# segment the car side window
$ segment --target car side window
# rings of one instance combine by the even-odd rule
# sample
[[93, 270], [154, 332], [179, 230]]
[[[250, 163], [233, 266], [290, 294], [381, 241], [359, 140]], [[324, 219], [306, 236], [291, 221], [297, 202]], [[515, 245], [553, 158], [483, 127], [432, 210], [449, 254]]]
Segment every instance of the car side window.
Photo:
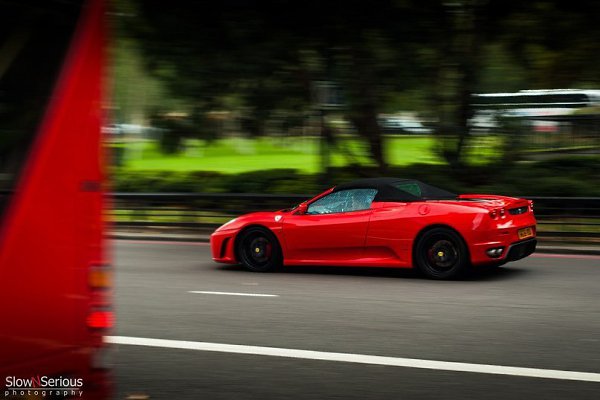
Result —
[[328, 214], [355, 211], [369, 209], [374, 198], [377, 193], [377, 189], [351, 189], [349, 190], [344, 190], [332, 193], [317, 200], [309, 205], [306, 214]]
[[395, 187], [401, 190], [418, 197], [421, 197], [422, 195], [421, 189], [417, 183], [411, 182], [403, 182], [401, 183], [396, 183], [392, 185]]

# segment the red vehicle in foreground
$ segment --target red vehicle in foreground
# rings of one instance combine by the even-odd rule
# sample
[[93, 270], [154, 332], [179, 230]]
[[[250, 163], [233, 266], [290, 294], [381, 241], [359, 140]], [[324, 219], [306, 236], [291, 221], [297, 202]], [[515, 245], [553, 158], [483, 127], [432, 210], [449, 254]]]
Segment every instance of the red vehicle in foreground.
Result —
[[108, 398], [110, 386], [104, 363], [107, 348], [103, 337], [113, 325], [112, 286], [110, 258], [104, 243], [104, 160], [101, 133], [106, 38], [104, 1], [21, 0], [0, 2], [0, 29], [3, 33], [0, 48], [0, 214], [0, 316], [0, 387], [5, 398]]
[[241, 263], [250, 271], [269, 271], [285, 265], [363, 266], [409, 268], [416, 267], [428, 277], [436, 279], [455, 278], [470, 266], [487, 265], [499, 265], [525, 257], [534, 252], [536, 245], [536, 221], [533, 214], [533, 204], [530, 200], [493, 195], [457, 195], [415, 180], [392, 178], [375, 178], [361, 180], [336, 186], [292, 209], [243, 215], [219, 227], [211, 237], [212, 256], [215, 261], [225, 263]]

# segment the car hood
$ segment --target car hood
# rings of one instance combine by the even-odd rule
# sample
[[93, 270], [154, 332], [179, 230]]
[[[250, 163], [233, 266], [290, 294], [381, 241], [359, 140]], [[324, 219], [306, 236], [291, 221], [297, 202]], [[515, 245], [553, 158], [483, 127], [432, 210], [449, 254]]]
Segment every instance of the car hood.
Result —
[[219, 227], [216, 231], [230, 230], [239, 229], [247, 225], [256, 224], [266, 225], [267, 226], [275, 224], [281, 224], [282, 216], [287, 212], [283, 211], [268, 211], [264, 212], [256, 212], [242, 215], [231, 220], [224, 224]]

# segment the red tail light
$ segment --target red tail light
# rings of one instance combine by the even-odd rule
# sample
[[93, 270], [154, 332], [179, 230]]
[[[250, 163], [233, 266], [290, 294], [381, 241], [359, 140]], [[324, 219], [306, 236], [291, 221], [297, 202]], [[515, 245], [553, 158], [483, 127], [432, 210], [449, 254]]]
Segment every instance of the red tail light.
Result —
[[489, 214], [492, 219], [494, 219], [503, 218], [505, 215], [505, 209], [503, 208], [498, 208], [500, 209], [495, 209], [490, 211]]
[[94, 262], [89, 266], [88, 279], [88, 283], [91, 289], [90, 306], [87, 321], [87, 326], [92, 329], [97, 330], [107, 330], [113, 328], [115, 324], [115, 316], [112, 310], [111, 298], [113, 283], [113, 270], [110, 264], [103, 262]]
[[87, 324], [89, 328], [96, 329], [110, 329], [114, 327], [115, 319], [113, 311], [93, 311], [88, 315], [87, 320]]

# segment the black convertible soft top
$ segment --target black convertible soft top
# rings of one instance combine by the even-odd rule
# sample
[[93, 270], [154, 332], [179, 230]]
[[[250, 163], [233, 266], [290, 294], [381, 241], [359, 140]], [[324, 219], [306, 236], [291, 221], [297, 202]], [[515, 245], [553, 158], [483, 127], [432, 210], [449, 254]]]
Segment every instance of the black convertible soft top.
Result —
[[413, 179], [407, 179], [387, 177], [379, 178], [367, 178], [341, 184], [335, 187], [333, 192], [350, 189], [359, 189], [363, 188], [376, 189], [377, 193], [373, 201], [410, 202], [428, 200], [446, 200], [458, 198], [456, 194], [447, 191], [421, 182]]

